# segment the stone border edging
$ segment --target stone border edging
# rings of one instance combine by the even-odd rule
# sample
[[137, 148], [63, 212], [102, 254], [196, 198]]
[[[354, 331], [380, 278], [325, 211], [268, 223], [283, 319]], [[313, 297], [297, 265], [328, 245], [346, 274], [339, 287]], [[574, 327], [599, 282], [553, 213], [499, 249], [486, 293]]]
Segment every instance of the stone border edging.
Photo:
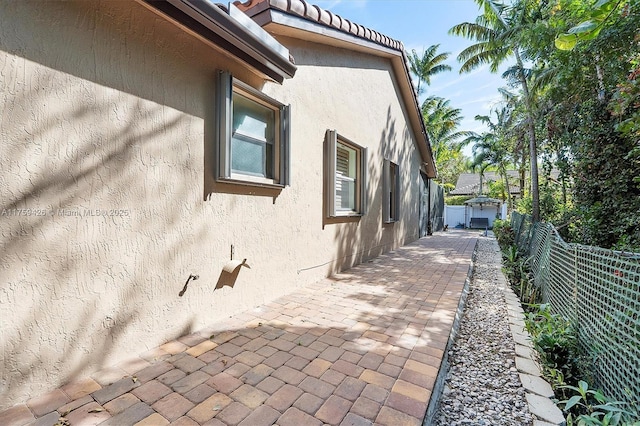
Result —
[[[449, 352], [454, 343], [459, 330], [461, 321], [469, 291], [470, 284], [475, 268], [479, 238], [475, 245], [467, 275], [462, 291], [451, 330], [434, 385], [428, 407], [423, 420], [423, 426], [429, 426], [433, 423], [434, 417], [438, 411], [440, 401], [443, 391], [446, 377], [449, 370]], [[546, 426], [544, 425], [535, 425], [538, 426]]]
[[554, 393], [550, 385], [542, 376], [541, 369], [537, 362], [537, 355], [532, 345], [530, 336], [525, 327], [524, 312], [519, 299], [509, 285], [501, 269], [498, 273], [498, 286], [503, 290], [508, 314], [509, 325], [515, 345], [515, 362], [519, 377], [526, 394], [526, 398], [530, 413], [538, 419], [533, 421], [533, 426], [565, 426], [565, 418], [562, 412], [553, 402]]

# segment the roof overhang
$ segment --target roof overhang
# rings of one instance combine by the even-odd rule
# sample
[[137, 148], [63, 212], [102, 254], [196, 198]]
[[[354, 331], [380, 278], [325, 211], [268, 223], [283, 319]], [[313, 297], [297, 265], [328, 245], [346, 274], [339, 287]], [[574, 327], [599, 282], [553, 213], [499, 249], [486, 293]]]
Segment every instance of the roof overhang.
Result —
[[232, 4], [226, 9], [210, 0], [136, 0], [155, 12], [160, 14], [215, 48], [223, 51], [240, 60], [263, 76], [279, 83], [294, 76], [296, 69], [287, 49], [245, 14]]
[[[386, 58], [390, 60], [399, 86], [403, 102], [407, 109], [411, 128], [416, 136], [417, 146], [423, 162], [423, 169], [428, 177], [433, 178], [438, 175], [430, 143], [415, 90], [410, 75], [407, 58], [402, 44], [381, 34], [351, 22], [329, 12], [304, 2], [283, 2], [275, 0], [244, 3], [234, 2], [238, 7], [269, 33], [351, 50]], [[287, 7], [293, 8], [295, 4], [306, 7], [306, 11], [286, 12]]]
[[502, 204], [502, 201], [497, 199], [491, 198], [484, 196], [478, 196], [480, 197], [473, 198], [464, 202], [465, 204], [474, 205], [498, 205], [498, 206]]

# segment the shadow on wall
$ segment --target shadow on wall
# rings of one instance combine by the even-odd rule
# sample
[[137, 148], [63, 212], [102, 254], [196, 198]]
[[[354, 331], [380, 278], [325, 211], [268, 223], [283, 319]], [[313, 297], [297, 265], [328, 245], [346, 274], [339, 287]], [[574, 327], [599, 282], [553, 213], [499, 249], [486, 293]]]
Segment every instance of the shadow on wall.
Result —
[[[40, 0], [23, 0], [18, 2], [1, 2], [3, 24], [0, 30], [0, 50], [60, 72], [179, 110], [191, 115], [201, 114], [200, 103], [189, 97], [190, 91], [182, 90], [184, 85], [198, 84], [203, 72], [211, 72], [212, 59], [203, 54], [195, 63], [192, 58], [202, 50], [202, 43], [194, 43], [195, 38], [136, 3], [120, 2], [109, 2], [89, 4], [81, 0], [50, 2], [44, 8]], [[157, 91], [157, 85], [165, 87], [164, 91]], [[58, 87], [58, 91], [65, 91], [65, 87]], [[37, 89], [41, 90], [47, 86], [41, 85]]]
[[[335, 262], [329, 266], [327, 273], [329, 275], [348, 268], [412, 241], [418, 238], [419, 203], [420, 195], [416, 175], [419, 179], [419, 166], [412, 168], [411, 155], [416, 153], [408, 148], [413, 144], [409, 129], [405, 126], [400, 137], [396, 128], [396, 121], [392, 116], [390, 106], [387, 111], [386, 124], [381, 135], [375, 157], [369, 153], [367, 190], [368, 210], [364, 217], [356, 218], [325, 220], [325, 225], [335, 226], [334, 239], [336, 245]], [[400, 197], [400, 219], [393, 223], [383, 223], [383, 190], [382, 161], [386, 158], [399, 165], [401, 173]], [[327, 200], [326, 194], [322, 199]]]
[[[7, 73], [2, 84], [14, 85], [2, 94], [2, 154], [6, 161], [0, 181], [0, 211], [5, 212], [0, 223], [0, 262], [3, 274], [0, 292], [0, 317], [12, 319], [3, 323], [1, 349], [4, 359], [0, 408], [23, 398], [36, 387], [52, 385], [30, 383], [34, 377], [53, 377], [58, 384], [87, 370], [108, 364], [118, 341], [152, 327], [148, 320], [143, 326], [141, 318], [159, 318], [180, 310], [179, 290], [184, 279], [183, 269], [198, 242], [208, 237], [204, 221], [184, 222], [185, 213], [199, 215], [201, 192], [192, 182], [202, 182], [202, 143], [198, 128], [204, 102], [188, 98], [190, 93], [208, 92], [194, 89], [191, 77], [202, 71], [179, 61], [193, 53], [192, 39], [184, 34], [171, 39], [177, 31], [139, 6], [123, 2], [20, 2], [1, 2], [0, 58]], [[167, 334], [156, 338], [162, 339], [190, 332], [193, 324], [185, 310], [173, 324], [155, 324]], [[138, 15], [146, 15], [139, 26], [130, 23]], [[166, 31], [152, 31], [151, 25], [165, 27]], [[178, 206], [170, 200], [183, 200]]]

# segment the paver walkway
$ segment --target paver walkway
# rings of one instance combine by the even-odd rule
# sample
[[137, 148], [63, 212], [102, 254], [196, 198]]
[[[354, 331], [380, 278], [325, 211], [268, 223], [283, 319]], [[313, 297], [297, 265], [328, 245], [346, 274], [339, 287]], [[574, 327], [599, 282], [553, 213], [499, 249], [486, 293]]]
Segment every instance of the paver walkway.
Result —
[[0, 425], [34, 424], [107, 425], [231, 425], [254, 426], [277, 424], [281, 426], [360, 425], [420, 425], [425, 414], [447, 343], [476, 242], [477, 233], [453, 230], [425, 238], [272, 302], [201, 331], [167, 343], [135, 359], [89, 378], [70, 384], [0, 413]]

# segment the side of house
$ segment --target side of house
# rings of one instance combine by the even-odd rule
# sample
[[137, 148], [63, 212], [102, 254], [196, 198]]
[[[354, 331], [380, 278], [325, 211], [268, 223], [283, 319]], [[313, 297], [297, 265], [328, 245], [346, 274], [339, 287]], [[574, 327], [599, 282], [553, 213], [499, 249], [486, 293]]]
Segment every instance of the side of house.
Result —
[[[236, 10], [196, 9], [206, 3], [188, 0], [95, 2], [78, 1], [54, 2], [0, 0], [0, 83], [2, 172], [0, 178], [0, 271], [0, 343], [3, 356], [0, 393], [0, 409], [130, 357], [130, 348], [151, 347], [275, 298], [294, 289], [419, 238], [422, 177], [434, 177], [435, 169], [400, 43], [390, 40], [376, 41], [371, 32], [359, 35], [289, 10], [263, 9], [288, 20], [291, 25], [261, 23], [277, 40], [268, 37]], [[250, 268], [235, 267], [245, 259]]]

